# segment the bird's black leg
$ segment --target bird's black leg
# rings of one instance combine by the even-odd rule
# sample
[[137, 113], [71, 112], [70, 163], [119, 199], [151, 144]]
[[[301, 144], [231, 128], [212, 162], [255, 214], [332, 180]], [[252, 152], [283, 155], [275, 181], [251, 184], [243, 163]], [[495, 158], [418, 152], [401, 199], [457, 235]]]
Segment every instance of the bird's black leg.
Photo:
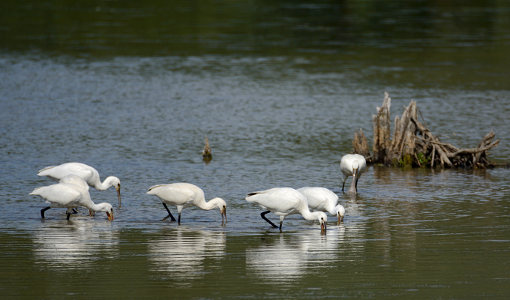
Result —
[[270, 213], [270, 211], [265, 211], [260, 214], [263, 219], [270, 224], [273, 228], [277, 228], [277, 226], [275, 224], [265, 217], [266, 214]]
[[69, 222], [70, 218], [70, 217], [72, 213], [70, 212], [66, 212], [67, 216], [67, 219]]
[[164, 202], [162, 203], [166, 210], [167, 210], [168, 214], [169, 215], [164, 218], [161, 220], [165, 220], [170, 217], [171, 219], [171, 221], [176, 221], [176, 220], [172, 214], [171, 213], [166, 204]]
[[344, 192], [344, 189], [346, 178], [344, 178], [342, 188], [342, 192]]
[[181, 213], [179, 213], [178, 216], [178, 225], [180, 225], [181, 221]]
[[44, 215], [45, 211], [51, 208], [49, 205], [48, 207], [46, 207], [42, 209], [41, 208], [40, 214], [41, 212], [41, 218], [44, 219], [45, 217]]
[[280, 221], [280, 226], [279, 229], [281, 233], [282, 231], [282, 227], [283, 221]]

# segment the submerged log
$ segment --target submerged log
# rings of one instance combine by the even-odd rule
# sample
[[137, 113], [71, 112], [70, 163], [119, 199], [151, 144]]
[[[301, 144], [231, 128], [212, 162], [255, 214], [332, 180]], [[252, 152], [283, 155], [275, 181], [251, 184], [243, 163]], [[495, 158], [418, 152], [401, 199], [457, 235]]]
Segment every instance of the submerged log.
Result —
[[392, 138], [390, 138], [390, 115], [391, 99], [388, 93], [385, 93], [383, 105], [377, 108], [377, 114], [372, 117], [374, 133], [373, 140], [373, 156], [370, 153], [366, 138], [361, 130], [355, 133], [353, 144], [354, 153], [361, 154], [367, 158], [367, 162], [406, 167], [428, 167], [432, 168], [440, 166], [442, 168], [486, 168], [494, 166], [487, 158], [487, 152], [498, 144], [500, 140], [494, 140], [495, 134], [491, 130], [475, 148], [459, 148], [451, 144], [442, 142], [435, 136], [431, 132], [424, 124], [419, 121], [416, 101], [411, 101], [400, 117], [396, 117], [394, 121], [394, 130]]

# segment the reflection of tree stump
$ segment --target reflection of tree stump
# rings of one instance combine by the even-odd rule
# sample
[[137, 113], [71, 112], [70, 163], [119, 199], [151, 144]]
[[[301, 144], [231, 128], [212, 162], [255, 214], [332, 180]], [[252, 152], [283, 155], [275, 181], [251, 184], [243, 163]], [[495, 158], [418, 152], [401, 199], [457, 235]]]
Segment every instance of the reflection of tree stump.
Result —
[[373, 157], [370, 153], [366, 138], [362, 131], [356, 132], [353, 141], [354, 153], [362, 154], [367, 158], [367, 162], [382, 163], [388, 165], [429, 167], [441, 166], [441, 168], [449, 167], [462, 168], [485, 168], [493, 166], [487, 157], [487, 151], [498, 144], [499, 140], [493, 141], [495, 135], [492, 131], [487, 134], [476, 148], [458, 148], [450, 144], [442, 142], [427, 129], [418, 119], [418, 109], [415, 101], [411, 101], [400, 117], [395, 117], [393, 136], [390, 140], [390, 113], [391, 99], [386, 92], [382, 107], [377, 107], [377, 115], [372, 116], [374, 132]]

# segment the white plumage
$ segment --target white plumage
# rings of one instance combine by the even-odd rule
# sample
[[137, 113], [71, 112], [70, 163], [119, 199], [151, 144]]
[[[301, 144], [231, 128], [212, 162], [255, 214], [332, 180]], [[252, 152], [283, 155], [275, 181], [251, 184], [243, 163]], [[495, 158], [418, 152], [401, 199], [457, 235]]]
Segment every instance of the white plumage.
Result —
[[332, 215], [337, 216], [338, 220], [337, 223], [339, 224], [343, 219], [345, 214], [345, 210], [343, 206], [338, 203], [338, 197], [335, 193], [328, 189], [321, 187], [304, 187], [297, 190], [306, 196], [309, 208], [315, 210], [323, 211], [328, 212]]
[[117, 192], [119, 207], [121, 207], [120, 180], [114, 176], [109, 176], [101, 183], [100, 178], [98, 171], [94, 168], [88, 165], [82, 163], [74, 162], [70, 162], [55, 166], [49, 166], [42, 169], [38, 172], [37, 176], [46, 176], [54, 179], [59, 180], [66, 176], [71, 174], [76, 175], [83, 179], [89, 185], [99, 190], [105, 190], [112, 186], [114, 186]]
[[177, 206], [178, 214], [178, 224], [180, 224], [182, 208], [189, 206], [196, 206], [205, 210], [210, 210], [214, 208], [219, 208], [222, 219], [222, 223], [227, 221], [226, 212], [226, 202], [220, 198], [214, 198], [207, 202], [206, 202], [203, 190], [197, 186], [189, 183], [173, 183], [169, 184], [156, 185], [149, 188], [147, 194], [154, 195], [161, 199], [163, 204], [169, 215], [163, 219], [170, 217], [173, 222], [175, 219], [168, 208], [166, 204]]
[[34, 189], [30, 194], [39, 196], [46, 200], [51, 205], [42, 209], [41, 210], [41, 216], [44, 220], [44, 212], [51, 208], [67, 208], [67, 219], [69, 220], [73, 208], [79, 206], [83, 206], [92, 211], [101, 211], [106, 212], [108, 218], [111, 222], [113, 219], [113, 210], [111, 204], [104, 202], [106, 203], [95, 204], [91, 199], [88, 190], [88, 186], [85, 181], [78, 176], [74, 175], [69, 175], [62, 178], [59, 183]]
[[268, 213], [272, 212], [280, 217], [280, 231], [281, 231], [284, 218], [290, 214], [300, 214], [307, 220], [318, 220], [321, 226], [321, 232], [325, 232], [326, 228], [327, 217], [325, 213], [321, 212], [310, 212], [307, 202], [307, 200], [305, 196], [293, 188], [282, 187], [280, 188], [276, 188], [250, 193], [246, 196], [246, 201], [260, 205], [265, 211], [261, 213], [261, 217], [275, 228], [278, 227], [264, 216]]
[[364, 171], [365, 173], [366, 167], [366, 162], [365, 158], [361, 155], [357, 154], [347, 154], [342, 157], [340, 164], [341, 170], [344, 176], [342, 187], [342, 191], [344, 191], [345, 182], [349, 176], [353, 176], [353, 177], [349, 191], [351, 193], [357, 193], [357, 185], [359, 178]]

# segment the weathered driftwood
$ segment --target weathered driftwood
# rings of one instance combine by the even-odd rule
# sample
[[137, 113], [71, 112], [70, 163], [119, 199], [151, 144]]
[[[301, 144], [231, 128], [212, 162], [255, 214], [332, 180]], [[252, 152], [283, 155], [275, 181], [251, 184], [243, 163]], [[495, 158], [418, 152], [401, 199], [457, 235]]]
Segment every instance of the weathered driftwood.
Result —
[[370, 154], [369, 147], [365, 136], [361, 129], [354, 134], [353, 146], [354, 152], [363, 155], [367, 158], [367, 162], [403, 166], [454, 168], [485, 168], [494, 166], [487, 158], [487, 152], [498, 144], [500, 140], [494, 140], [495, 134], [491, 131], [484, 137], [476, 148], [459, 148], [451, 144], [442, 142], [431, 133], [429, 129], [418, 120], [418, 109], [415, 101], [411, 101], [400, 117], [396, 117], [394, 121], [394, 132], [390, 140], [390, 115], [391, 99], [386, 92], [383, 105], [377, 108], [377, 114], [372, 117], [374, 130], [373, 145], [373, 155]]

